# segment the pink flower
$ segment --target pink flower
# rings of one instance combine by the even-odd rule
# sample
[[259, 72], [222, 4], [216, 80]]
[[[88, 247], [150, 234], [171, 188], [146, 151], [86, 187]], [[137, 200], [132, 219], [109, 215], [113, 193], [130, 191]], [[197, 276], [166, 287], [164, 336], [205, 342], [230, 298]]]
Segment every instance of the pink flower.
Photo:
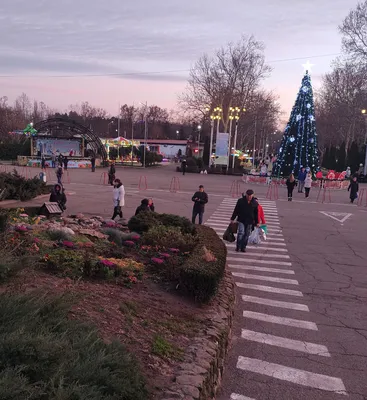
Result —
[[74, 248], [75, 246], [73, 242], [67, 241], [63, 241], [62, 244], [64, 247], [70, 248]]
[[140, 238], [140, 236], [138, 235], [133, 235], [131, 238], [131, 240], [138, 241]]
[[22, 217], [28, 217], [28, 214], [23, 213], [18, 216]]
[[130, 240], [126, 241], [124, 241], [123, 244], [129, 247], [131, 247], [135, 245], [135, 242]]
[[175, 248], [169, 248], [171, 249], [167, 249], [172, 253], [178, 253], [181, 251], [179, 249]]
[[166, 253], [160, 253], [160, 255], [159, 253], [160, 257], [165, 258], [169, 258], [172, 256], [170, 254]]
[[101, 260], [100, 263], [104, 266], [108, 267], [109, 268], [115, 268], [115, 264], [112, 262], [108, 260], [104, 259], [105, 260]]
[[34, 243], [40, 243], [41, 242], [39, 238], [35, 237], [34, 239]]
[[14, 229], [16, 229], [16, 231], [22, 232], [26, 232], [28, 230], [27, 227], [22, 225], [23, 226], [18, 226]]
[[153, 258], [155, 257], [151, 258], [151, 261], [155, 264], [156, 264], [160, 265], [164, 263], [164, 260], [159, 258]]

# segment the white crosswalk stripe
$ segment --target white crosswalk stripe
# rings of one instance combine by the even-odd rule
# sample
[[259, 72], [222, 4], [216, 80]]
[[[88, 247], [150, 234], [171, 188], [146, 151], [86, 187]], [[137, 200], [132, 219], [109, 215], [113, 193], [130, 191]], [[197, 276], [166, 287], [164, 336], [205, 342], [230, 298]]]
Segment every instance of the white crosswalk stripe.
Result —
[[[274, 254], [262, 253], [262, 254], [247, 252], [246, 255], [246, 257], [253, 256], [258, 256], [266, 258], [288, 259], [291, 257], [289, 255], [281, 254]], [[233, 255], [237, 255], [238, 260], [242, 262], [244, 261], [244, 257], [238, 256], [240, 254], [237, 252], [232, 250], [228, 250], [229, 254]]]
[[295, 310], [309, 312], [309, 310], [308, 306], [303, 304], [290, 302], [280, 301], [279, 301], [272, 299], [260, 298], [255, 296], [243, 295], [241, 297], [243, 302], [248, 302], [258, 304], [265, 305], [273, 307], [290, 309]]
[[298, 320], [293, 318], [281, 317], [257, 312], [249, 311], [243, 311], [243, 315], [245, 318], [254, 319], [268, 323], [272, 323], [289, 326], [291, 327], [312, 330], [317, 331], [318, 329], [315, 323], [310, 321]]
[[303, 293], [300, 291], [275, 287], [269, 286], [260, 285], [252, 284], [248, 284], [236, 281], [235, 283], [237, 287], [254, 290], [280, 294], [298, 297], [303, 297]]
[[229, 264], [229, 267], [233, 269], [248, 270], [277, 273], [288, 275], [293, 275], [296, 273], [292, 270], [282, 269], [263, 267], [257, 267], [250, 265], [242, 265]]
[[274, 277], [270, 276], [257, 275], [245, 273], [236, 272], [232, 272], [232, 275], [236, 277], [245, 279], [249, 280], [259, 280], [271, 282], [287, 284], [294, 285], [299, 285], [298, 281], [296, 280], [291, 279]]
[[346, 389], [341, 379], [297, 369], [256, 359], [239, 356], [237, 364], [237, 368], [243, 370], [265, 375], [278, 379], [309, 387], [315, 388], [321, 390], [332, 392], [343, 395], [347, 395]]
[[287, 262], [274, 260], [269, 260], [251, 259], [247, 259], [247, 258], [243, 260], [239, 259], [236, 257], [227, 257], [227, 260], [233, 262], [233, 261], [236, 262], [236, 261], [241, 262], [245, 261], [250, 264], [252, 263], [261, 264], [273, 265], [286, 266], [291, 266], [292, 264], [291, 262]]
[[245, 396], [233, 393], [232, 392], [230, 399], [231, 400], [255, 400], [255, 399]]
[[[292, 268], [292, 264], [282, 230], [281, 217], [278, 212], [276, 202], [260, 198], [258, 202], [262, 205], [267, 223], [267, 239], [260, 244], [256, 245], [247, 245], [245, 253], [235, 252], [236, 244], [225, 242], [228, 251], [227, 262], [235, 281], [243, 305], [242, 316], [247, 326], [252, 321], [251, 327], [255, 330], [241, 329], [241, 339], [248, 342], [247, 347], [252, 343], [260, 343], [264, 348], [260, 355], [266, 351], [266, 346], [272, 346], [282, 351], [294, 351], [318, 357], [332, 357], [327, 346], [303, 340], [297, 340], [290, 337], [290, 328], [298, 330], [313, 331], [313, 335], [317, 334], [318, 328], [316, 324], [304, 317], [311, 315], [309, 305], [295, 302], [295, 298], [303, 299], [303, 294], [301, 290], [290, 289], [288, 285], [299, 286], [299, 280], [290, 278], [296, 277], [297, 271]], [[315, 389], [346, 395], [346, 390], [343, 382], [340, 378], [316, 373], [310, 371], [294, 368], [290, 365], [281, 365], [255, 358], [244, 357], [243, 354], [238, 354], [237, 369], [300, 385]], [[226, 198], [206, 222], [221, 238], [229, 225], [231, 217], [238, 199]], [[234, 379], [234, 386], [229, 400], [256, 400], [238, 391], [239, 380]], [[277, 335], [271, 334], [271, 330], [274, 325], [278, 326]], [[294, 398], [297, 398], [297, 386], [295, 386]], [[278, 335], [284, 329], [284, 335]], [[297, 318], [297, 311], [301, 316]], [[291, 357], [288, 362], [293, 362]]]
[[241, 336], [244, 339], [274, 346], [281, 347], [293, 350], [299, 351], [310, 354], [318, 355], [326, 357], [332, 357], [325, 346], [303, 341], [295, 340], [281, 337], [269, 334], [262, 333], [244, 329], [242, 329]]

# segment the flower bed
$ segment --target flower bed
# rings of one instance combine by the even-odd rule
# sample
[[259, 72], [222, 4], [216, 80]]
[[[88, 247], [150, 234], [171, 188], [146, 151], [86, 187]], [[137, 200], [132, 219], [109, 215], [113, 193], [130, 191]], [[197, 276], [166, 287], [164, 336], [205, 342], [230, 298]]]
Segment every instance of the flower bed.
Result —
[[[172, 381], [175, 363], [181, 361], [189, 343], [198, 332], [207, 328], [212, 321], [205, 321], [206, 313], [204, 306], [197, 306], [190, 298], [200, 302], [207, 302], [215, 295], [225, 267], [226, 248], [214, 231], [206, 227], [196, 227], [187, 219], [172, 215], [151, 213], [147, 216], [143, 213], [129, 223], [132, 232], [126, 227], [98, 217], [87, 218], [80, 214], [51, 220], [30, 215], [23, 209], [4, 211], [3, 231], [0, 235], [2, 254], [0, 265], [0, 292], [8, 283], [10, 293], [27, 292], [40, 288], [48, 290], [47, 298], [70, 291], [77, 296], [77, 303], [69, 313], [74, 318], [94, 323], [102, 337], [109, 343], [117, 336], [119, 341], [129, 345], [129, 349], [136, 355], [150, 383], [149, 390], [155, 392]], [[132, 391], [130, 397], [119, 387], [121, 380], [117, 378], [117, 392], [122, 398], [150, 399], [143, 386], [136, 385], [141, 397]], [[119, 371], [134, 383], [132, 371]], [[74, 378], [66, 382], [67, 390], [73, 390]], [[102, 390], [97, 384], [96, 395], [88, 398], [105, 398], [97, 390]], [[101, 384], [108, 386], [110, 384], [100, 379]], [[14, 334], [17, 341], [20, 334]], [[87, 340], [82, 346], [89, 344]]]
[[[172, 281], [176, 286], [181, 288], [198, 302], [208, 302], [216, 293], [219, 283], [223, 277], [226, 263], [226, 247], [213, 229], [203, 226], [194, 227], [190, 221], [184, 218], [164, 214], [148, 213], [141, 213], [129, 221], [129, 227], [143, 232], [141, 241], [146, 245], [141, 248], [150, 258], [150, 263], [153, 270], [161, 276]], [[165, 226], [160, 221], [166, 221]]]

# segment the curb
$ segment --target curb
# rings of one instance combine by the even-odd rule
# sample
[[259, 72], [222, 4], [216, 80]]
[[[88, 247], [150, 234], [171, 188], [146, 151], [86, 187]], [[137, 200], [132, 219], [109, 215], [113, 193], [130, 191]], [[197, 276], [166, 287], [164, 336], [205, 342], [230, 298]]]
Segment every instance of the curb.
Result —
[[45, 195], [41, 195], [37, 196], [34, 198], [27, 201], [15, 200], [8, 200], [0, 201], [0, 208], [9, 206], [10, 205], [23, 204], [31, 201], [40, 200], [44, 198], [46, 198], [50, 196], [50, 194], [43, 194]]
[[211, 311], [208, 310], [208, 319], [212, 320], [212, 325], [206, 329], [204, 337], [199, 337], [193, 340], [192, 344], [187, 349], [184, 363], [180, 365], [179, 370], [176, 374], [173, 385], [167, 390], [163, 394], [162, 400], [214, 400], [222, 379], [225, 359], [228, 351], [232, 329], [235, 303], [235, 286], [233, 278], [229, 270], [226, 268], [225, 274], [220, 286], [216, 299], [217, 303]]

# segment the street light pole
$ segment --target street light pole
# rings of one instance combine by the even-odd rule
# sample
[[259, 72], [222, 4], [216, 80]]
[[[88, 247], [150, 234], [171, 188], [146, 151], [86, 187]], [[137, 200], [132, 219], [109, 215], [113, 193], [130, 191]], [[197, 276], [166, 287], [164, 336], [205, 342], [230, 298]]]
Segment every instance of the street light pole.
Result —
[[211, 120], [211, 128], [210, 141], [209, 158], [209, 166], [211, 166], [212, 155], [213, 151], [213, 145], [214, 127], [214, 115], [212, 115], [210, 116]]
[[257, 113], [255, 116], [255, 121], [254, 134], [253, 155], [253, 168], [255, 165], [256, 148], [256, 143], [257, 127]]
[[[233, 115], [230, 115], [230, 124], [229, 128], [228, 143], [228, 149], [227, 166], [227, 172], [229, 168], [229, 161], [231, 150], [231, 137], [232, 131]], [[230, 112], [232, 112], [232, 106], [230, 109]]]
[[200, 144], [201, 128], [202, 128], [201, 125], [198, 125], [197, 129], [198, 127], [198, 156], [200, 159]]
[[364, 170], [363, 173], [365, 177], [367, 173], [367, 118], [367, 110], [365, 109], [361, 110], [361, 112], [364, 116], [365, 120], [365, 136], [364, 138], [365, 152]]
[[120, 137], [120, 119], [121, 111], [120, 102], [118, 105], [118, 111], [119, 109], [118, 114], [118, 131], [117, 129], [118, 133], [118, 137]]
[[[234, 151], [236, 150], [237, 146], [237, 142], [238, 126], [238, 121], [239, 117], [236, 116], [235, 128], [234, 145]], [[232, 163], [232, 169], [234, 169], [235, 165], [235, 153], [233, 154]]]

